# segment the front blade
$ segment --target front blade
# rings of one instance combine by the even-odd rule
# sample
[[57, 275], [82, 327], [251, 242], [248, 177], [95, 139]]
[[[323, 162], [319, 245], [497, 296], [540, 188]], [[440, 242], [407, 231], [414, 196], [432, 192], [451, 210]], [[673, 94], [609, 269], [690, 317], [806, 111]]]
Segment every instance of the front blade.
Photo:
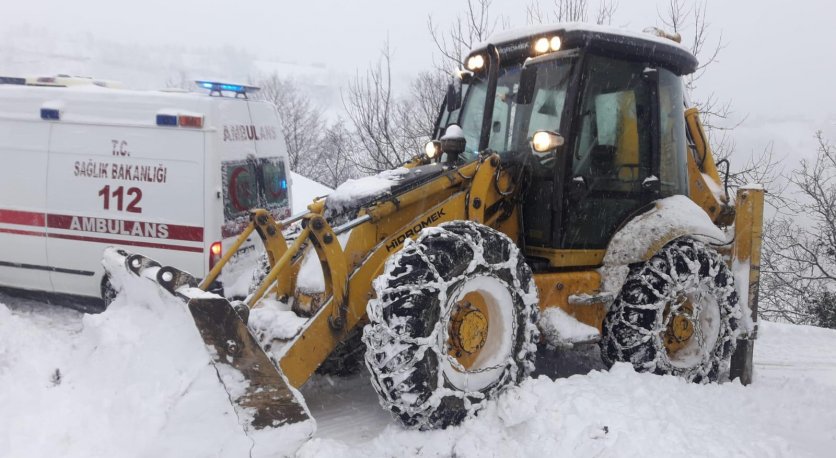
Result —
[[291, 455], [315, 433], [316, 425], [305, 405], [301, 394], [290, 385], [250, 333], [246, 325], [227, 300], [217, 295], [195, 288], [196, 280], [189, 274], [170, 267], [164, 267], [150, 258], [111, 248], [104, 250], [102, 263], [112, 280], [115, 288], [121, 289], [121, 272], [126, 270], [134, 275], [148, 280], [167, 294], [171, 294], [187, 303], [194, 322], [207, 349], [220, 381], [228, 395], [239, 423], [252, 442], [251, 457]]
[[[301, 400], [301, 395], [290, 386], [259, 345], [239, 316], [227, 300], [219, 297], [200, 297], [189, 299], [188, 307], [212, 358], [220, 379], [230, 397], [240, 423], [250, 436], [259, 431], [271, 431], [270, 443], [284, 435], [283, 441], [304, 441], [312, 435], [315, 429], [315, 423]], [[299, 439], [286, 437], [287, 427], [296, 424], [300, 427], [292, 428]], [[267, 439], [267, 434], [257, 434], [263, 439]]]

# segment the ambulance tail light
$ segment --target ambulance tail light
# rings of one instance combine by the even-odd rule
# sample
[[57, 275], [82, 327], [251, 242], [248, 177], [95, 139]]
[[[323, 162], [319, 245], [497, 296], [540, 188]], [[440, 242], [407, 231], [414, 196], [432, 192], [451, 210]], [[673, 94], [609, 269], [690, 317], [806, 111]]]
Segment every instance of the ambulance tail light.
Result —
[[222, 256], [222, 244], [220, 241], [213, 242], [210, 247], [209, 260], [209, 268], [210, 270], [221, 260]]

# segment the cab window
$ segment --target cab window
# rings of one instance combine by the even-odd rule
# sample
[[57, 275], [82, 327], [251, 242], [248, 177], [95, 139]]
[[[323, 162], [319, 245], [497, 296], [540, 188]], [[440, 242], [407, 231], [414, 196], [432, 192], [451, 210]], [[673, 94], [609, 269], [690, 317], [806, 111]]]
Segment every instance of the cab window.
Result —
[[688, 143], [684, 115], [684, 100], [683, 87], [680, 78], [668, 70], [659, 69], [660, 136], [660, 163], [659, 174], [662, 196], [668, 196], [677, 194], [688, 195], [687, 171], [687, 147]]

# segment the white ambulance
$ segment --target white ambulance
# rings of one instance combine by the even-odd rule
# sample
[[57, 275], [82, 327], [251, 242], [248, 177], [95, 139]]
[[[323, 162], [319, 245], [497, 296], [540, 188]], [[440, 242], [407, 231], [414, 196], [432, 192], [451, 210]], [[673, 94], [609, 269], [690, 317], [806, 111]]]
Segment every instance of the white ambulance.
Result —
[[[100, 306], [108, 284], [99, 260], [105, 247], [114, 246], [141, 253], [202, 278], [247, 224], [249, 208], [268, 208], [278, 219], [290, 214], [290, 188], [286, 149], [279, 127], [276, 109], [272, 104], [248, 99], [247, 95], [258, 88], [208, 81], [197, 82], [203, 93], [125, 90], [113, 88], [109, 82], [60, 76], [44, 78], [0, 78], [0, 288], [26, 292], [50, 293], [47, 298], [77, 306]], [[250, 266], [261, 245], [255, 236], [240, 249], [232, 265]], [[243, 284], [226, 271], [221, 278], [229, 294], [246, 293]]]

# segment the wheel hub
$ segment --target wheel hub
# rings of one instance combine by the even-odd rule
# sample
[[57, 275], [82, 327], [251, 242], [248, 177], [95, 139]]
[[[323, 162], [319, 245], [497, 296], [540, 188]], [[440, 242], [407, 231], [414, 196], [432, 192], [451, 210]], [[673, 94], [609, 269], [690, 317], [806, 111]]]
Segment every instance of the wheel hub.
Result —
[[449, 334], [450, 349], [449, 354], [458, 360], [463, 367], [470, 368], [481, 350], [485, 345], [488, 337], [489, 321], [487, 311], [484, 300], [479, 293], [474, 291], [469, 293], [456, 304], [451, 316]]
[[668, 323], [663, 335], [665, 346], [669, 355], [673, 355], [686, 346], [694, 335], [695, 331], [693, 316], [694, 307], [689, 297], [683, 297], [675, 301], [681, 305], [673, 312], [674, 316], [670, 317], [671, 310], [670, 306], [666, 307], [665, 314]]

